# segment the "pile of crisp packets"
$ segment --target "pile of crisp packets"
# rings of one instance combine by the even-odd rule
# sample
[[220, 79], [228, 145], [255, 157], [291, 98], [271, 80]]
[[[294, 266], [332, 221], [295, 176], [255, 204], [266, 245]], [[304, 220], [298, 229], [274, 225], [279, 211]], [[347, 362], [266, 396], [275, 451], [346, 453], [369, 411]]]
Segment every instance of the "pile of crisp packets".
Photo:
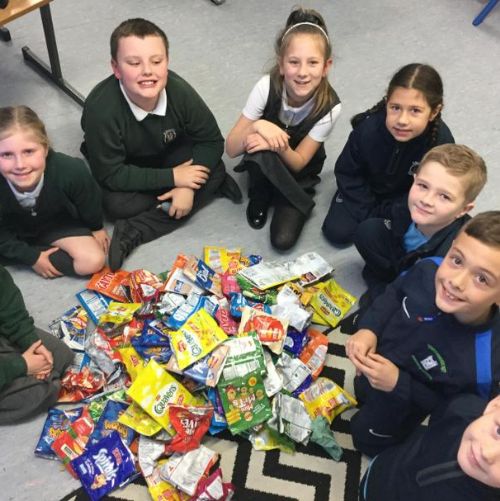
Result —
[[51, 331], [75, 351], [75, 362], [63, 376], [59, 402], [84, 404], [71, 410], [50, 409], [35, 454], [41, 457], [60, 460], [71, 475], [78, 478], [93, 501], [143, 474], [153, 500], [229, 500], [235, 488], [224, 481], [218, 462], [218, 454], [201, 443], [206, 434], [215, 435], [223, 430], [244, 436], [259, 450], [279, 449], [293, 454], [296, 444], [318, 443], [337, 461], [342, 453], [329, 427], [335, 416], [356, 404], [354, 398], [331, 380], [320, 376], [327, 355], [328, 339], [322, 332], [310, 327], [311, 323], [335, 327], [356, 300], [332, 278], [333, 267], [313, 251], [288, 262], [265, 261], [256, 255], [243, 256], [240, 250], [205, 246], [203, 260], [193, 256], [179, 255], [168, 273], [156, 275], [146, 270], [112, 272], [107, 268], [92, 277], [86, 289], [76, 295], [79, 303], [50, 324]]

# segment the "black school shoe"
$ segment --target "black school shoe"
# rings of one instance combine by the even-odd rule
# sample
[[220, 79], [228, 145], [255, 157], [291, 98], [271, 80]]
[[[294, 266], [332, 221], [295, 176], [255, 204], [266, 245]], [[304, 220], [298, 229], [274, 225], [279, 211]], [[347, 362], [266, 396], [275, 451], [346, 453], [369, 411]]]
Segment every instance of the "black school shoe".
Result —
[[234, 179], [230, 175], [226, 173], [223, 182], [217, 190], [220, 196], [230, 199], [234, 203], [241, 203], [243, 198], [242, 193], [238, 185]]
[[140, 233], [125, 220], [116, 220], [108, 254], [108, 263], [111, 270], [114, 271], [118, 270], [122, 265], [125, 258], [129, 256], [132, 251], [142, 243], [142, 239]]
[[267, 219], [267, 215], [269, 206], [269, 202], [259, 199], [250, 199], [246, 211], [246, 215], [248, 223], [252, 228], [256, 229], [260, 229], [265, 226]]

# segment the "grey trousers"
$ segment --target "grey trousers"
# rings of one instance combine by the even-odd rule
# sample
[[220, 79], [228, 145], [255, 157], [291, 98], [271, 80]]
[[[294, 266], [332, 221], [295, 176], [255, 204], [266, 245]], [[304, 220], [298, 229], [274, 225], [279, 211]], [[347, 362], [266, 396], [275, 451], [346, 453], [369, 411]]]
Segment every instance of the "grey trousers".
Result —
[[[74, 355], [70, 348], [54, 336], [36, 327], [36, 333], [40, 338], [44, 346], [52, 353], [54, 361], [54, 367], [47, 380], [41, 381], [32, 376], [25, 376], [15, 379], [11, 384], [0, 391], [0, 425], [6, 425], [15, 424], [21, 420], [25, 420], [45, 411], [56, 403], [60, 387], [60, 378], [73, 359]], [[14, 353], [22, 353], [19, 349], [11, 345], [7, 340], [0, 338], [0, 363], [2, 363], [2, 357]]]

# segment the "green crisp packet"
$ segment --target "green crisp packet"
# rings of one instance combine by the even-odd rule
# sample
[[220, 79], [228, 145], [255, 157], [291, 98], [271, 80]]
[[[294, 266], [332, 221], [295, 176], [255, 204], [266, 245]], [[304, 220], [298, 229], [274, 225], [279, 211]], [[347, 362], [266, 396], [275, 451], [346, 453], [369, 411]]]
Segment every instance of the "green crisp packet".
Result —
[[240, 378], [225, 381], [218, 383], [218, 388], [229, 429], [232, 434], [237, 434], [254, 426], [268, 420], [272, 415], [272, 411], [270, 402], [266, 394], [263, 382], [261, 376], [257, 373], [253, 373]]
[[229, 347], [229, 351], [227, 356], [222, 374], [223, 380], [231, 380], [236, 378], [243, 377], [251, 373], [257, 373], [263, 376], [267, 370], [262, 345], [255, 333], [250, 333], [248, 336], [232, 337], [225, 341], [224, 345]]

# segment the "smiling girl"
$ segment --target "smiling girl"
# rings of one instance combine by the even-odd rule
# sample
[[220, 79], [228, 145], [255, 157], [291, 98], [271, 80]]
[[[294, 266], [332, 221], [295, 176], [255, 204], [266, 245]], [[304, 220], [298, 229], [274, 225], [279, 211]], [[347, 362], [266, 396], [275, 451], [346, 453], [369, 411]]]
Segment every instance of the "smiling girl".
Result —
[[353, 129], [335, 165], [337, 189], [322, 228], [324, 235], [333, 245], [342, 245], [351, 243], [358, 224], [370, 217], [390, 218], [392, 206], [405, 198], [412, 184], [414, 169], [428, 150], [437, 145], [454, 142], [452, 134], [441, 118], [443, 103], [443, 83], [437, 71], [429, 65], [413, 63], [401, 68], [391, 79], [385, 97], [369, 110], [354, 116], [351, 120]]
[[45, 278], [53, 278], [63, 275], [87, 275], [95, 273], [103, 267], [108, 246], [109, 238], [103, 226], [100, 191], [83, 161], [52, 150], [44, 125], [34, 111], [25, 106], [0, 108], [0, 261], [4, 264], [23, 264], [31, 266], [35, 272]]
[[240, 117], [228, 136], [226, 142], [226, 152], [231, 158], [243, 154], [243, 158], [236, 170], [249, 172], [249, 201], [246, 212], [249, 225], [253, 228], [260, 229], [266, 224], [268, 207], [274, 205], [274, 213], [271, 225], [271, 243], [277, 250], [287, 250], [295, 244], [314, 205], [314, 186], [320, 182], [319, 175], [326, 157], [323, 143], [330, 135], [341, 110], [341, 104], [327, 77], [332, 64], [332, 47], [325, 23], [321, 15], [314, 10], [298, 8], [291, 13], [284, 28], [279, 34], [275, 43], [276, 63], [269, 74], [261, 78], [252, 91]]

